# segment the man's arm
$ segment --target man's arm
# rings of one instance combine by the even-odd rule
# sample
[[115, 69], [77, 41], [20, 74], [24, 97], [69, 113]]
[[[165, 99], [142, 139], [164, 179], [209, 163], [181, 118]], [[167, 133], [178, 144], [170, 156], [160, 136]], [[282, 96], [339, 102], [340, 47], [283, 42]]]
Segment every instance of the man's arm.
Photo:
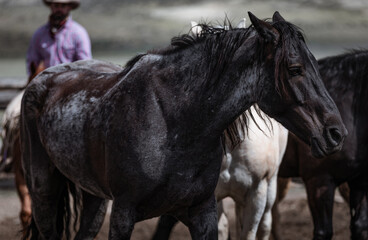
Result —
[[39, 48], [38, 44], [39, 40], [38, 42], [37, 31], [33, 36], [30, 42], [27, 53], [26, 58], [26, 65], [27, 75], [30, 76], [34, 73], [32, 71], [33, 69], [33, 68], [38, 66], [41, 61], [41, 58], [38, 49]]
[[76, 59], [74, 60], [81, 60], [90, 59], [92, 58], [91, 47], [91, 42], [88, 34], [86, 30], [85, 29], [81, 29], [78, 34], [77, 36], [76, 47]]

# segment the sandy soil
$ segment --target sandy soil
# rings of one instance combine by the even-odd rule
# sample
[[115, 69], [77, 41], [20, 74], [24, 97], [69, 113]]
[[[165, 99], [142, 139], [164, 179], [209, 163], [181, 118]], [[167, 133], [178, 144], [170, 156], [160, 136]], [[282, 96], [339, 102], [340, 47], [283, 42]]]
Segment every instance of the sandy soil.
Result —
[[[280, 207], [282, 215], [281, 217], [282, 231], [285, 240], [296, 240], [294, 239], [304, 240], [311, 239], [313, 230], [312, 222], [305, 196], [303, 185], [297, 184], [293, 184], [285, 200], [281, 203]], [[14, 187], [14, 180], [11, 174], [5, 175], [0, 173], [0, 239], [9, 240], [20, 239], [19, 231], [20, 227], [18, 218], [19, 202]], [[334, 208], [334, 240], [344, 240], [349, 239], [349, 211], [347, 205], [337, 195]], [[157, 218], [144, 221], [136, 224], [132, 238], [134, 240], [146, 240], [151, 238], [156, 226]], [[171, 236], [170, 240], [181, 240], [190, 239], [189, 233], [186, 227], [179, 223], [175, 228]], [[234, 205], [232, 199], [226, 199], [225, 205], [227, 206], [229, 217], [230, 215], [231, 236], [235, 236], [234, 227]], [[108, 215], [103, 227], [96, 240], [102, 240], [107, 239], [108, 233]]]

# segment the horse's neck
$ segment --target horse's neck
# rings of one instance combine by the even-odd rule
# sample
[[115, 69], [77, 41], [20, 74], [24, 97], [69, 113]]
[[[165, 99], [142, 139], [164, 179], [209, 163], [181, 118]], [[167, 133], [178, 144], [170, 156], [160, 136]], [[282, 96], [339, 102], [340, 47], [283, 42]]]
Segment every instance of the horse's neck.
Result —
[[[176, 59], [181, 59], [180, 63], [176, 63], [178, 67], [177, 72], [174, 70], [169, 80], [175, 82], [175, 85], [171, 85], [169, 91], [173, 91], [172, 95], [176, 98], [166, 104], [171, 104], [173, 109], [184, 103], [186, 107], [183, 109], [182, 116], [188, 116], [193, 123], [193, 127], [198, 127], [202, 124], [208, 133], [215, 131], [221, 132], [243, 112], [253, 104], [256, 100], [258, 88], [257, 82], [259, 78], [255, 63], [253, 61], [258, 58], [255, 56], [256, 52], [253, 47], [238, 49], [244, 53], [236, 52], [235, 55], [241, 57], [230, 57], [228, 64], [224, 68], [220, 76], [212, 76], [220, 80], [217, 82], [210, 82], [214, 79], [207, 79], [205, 78], [217, 69], [208, 68], [208, 64], [202, 59], [208, 59], [208, 55], [204, 57], [203, 53], [198, 53], [195, 49], [192, 53], [189, 48], [185, 56], [193, 56], [193, 60], [189, 62], [187, 57], [180, 58], [174, 57]], [[167, 88], [163, 90], [167, 93]], [[217, 65], [214, 67], [223, 67]], [[189, 87], [188, 83], [192, 84]]]
[[[122, 78], [120, 89], [124, 89], [124, 85], [138, 89], [136, 92], [144, 96], [148, 96], [156, 95], [149, 101], [156, 101], [163, 111], [162, 115], [167, 117], [173, 125], [181, 125], [185, 124], [189, 132], [191, 128], [198, 129], [210, 133], [216, 132], [220, 135], [223, 130], [243, 112], [255, 102], [257, 87], [258, 73], [254, 59], [258, 59], [255, 55], [254, 46], [244, 47], [238, 50], [244, 53], [236, 52], [236, 57], [229, 56], [227, 64], [221, 72], [221, 76], [211, 76], [216, 78], [220, 81], [214, 82], [207, 78], [215, 69], [211, 69], [207, 60], [218, 61], [218, 59], [210, 59], [207, 53], [202, 53], [197, 45], [171, 54], [165, 55], [147, 55], [137, 62], [126, 75]], [[222, 67], [224, 66], [212, 65], [216, 67]]]

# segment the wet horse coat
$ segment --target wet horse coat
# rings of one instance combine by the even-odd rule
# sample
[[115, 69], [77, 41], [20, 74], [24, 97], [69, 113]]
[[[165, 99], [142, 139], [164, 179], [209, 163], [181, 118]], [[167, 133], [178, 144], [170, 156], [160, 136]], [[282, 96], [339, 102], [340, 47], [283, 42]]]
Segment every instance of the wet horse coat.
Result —
[[[31, 217], [31, 201], [28, 189], [25, 182], [23, 170], [21, 162], [20, 130], [20, 123], [19, 123], [21, 103], [24, 91], [21, 91], [17, 96], [12, 99], [5, 109], [2, 121], [2, 131], [1, 135], [3, 143], [1, 148], [2, 158], [3, 156], [2, 162], [6, 158], [10, 158], [10, 161], [13, 166], [15, 178], [16, 189], [21, 202], [20, 219], [24, 230], [29, 225]], [[94, 60], [94, 61], [89, 62], [88, 67], [104, 72], [109, 72], [122, 71], [121, 67]], [[36, 67], [30, 77], [29, 82], [38, 74], [44, 70], [43, 61], [37, 68]], [[77, 64], [83, 64], [82, 60]]]
[[[64, 229], [61, 218], [68, 201], [54, 201], [67, 195], [67, 183], [74, 184], [98, 199], [112, 199], [113, 203], [110, 221], [109, 239], [129, 239], [135, 222], [164, 214], [173, 214], [189, 227], [193, 239], [215, 239], [217, 235], [217, 219], [214, 192], [219, 174], [223, 150], [220, 139], [224, 129], [255, 102], [263, 111], [278, 120], [311, 145], [315, 156], [323, 156], [339, 150], [346, 132], [336, 107], [321, 83], [315, 60], [307, 48], [298, 30], [275, 12], [273, 24], [262, 21], [250, 14], [254, 28], [215, 32], [208, 28], [208, 34], [194, 40], [186, 35], [173, 41], [174, 46], [164, 51], [140, 55], [129, 62], [123, 71], [112, 73], [101, 72], [88, 67], [88, 62], [66, 64], [51, 68], [43, 72], [27, 87], [22, 101], [21, 130], [23, 149], [23, 165], [32, 200], [33, 222], [32, 234], [40, 234], [43, 239], [59, 239]], [[96, 226], [90, 225], [90, 231]]]

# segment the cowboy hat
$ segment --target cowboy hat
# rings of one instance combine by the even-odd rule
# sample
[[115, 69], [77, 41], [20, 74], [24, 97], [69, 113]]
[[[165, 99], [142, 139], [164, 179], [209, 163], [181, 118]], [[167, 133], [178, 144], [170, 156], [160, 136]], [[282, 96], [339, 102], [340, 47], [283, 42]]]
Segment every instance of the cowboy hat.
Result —
[[78, 8], [80, 4], [80, 0], [43, 0], [44, 3], [48, 6], [50, 6], [51, 3], [61, 3], [70, 4], [72, 8], [73, 9], [74, 9]]

